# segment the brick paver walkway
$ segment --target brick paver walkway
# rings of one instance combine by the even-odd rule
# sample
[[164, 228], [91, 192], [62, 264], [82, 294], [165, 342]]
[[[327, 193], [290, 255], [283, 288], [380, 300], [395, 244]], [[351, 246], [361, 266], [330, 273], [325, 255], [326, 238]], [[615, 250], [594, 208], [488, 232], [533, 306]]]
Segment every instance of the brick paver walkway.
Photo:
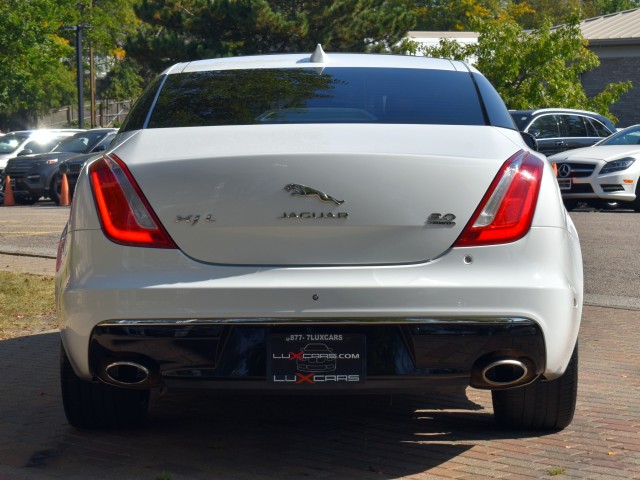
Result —
[[255, 479], [491, 479], [640, 479], [640, 349], [639, 345], [640, 311], [586, 307], [581, 334], [579, 402], [574, 422], [562, 432], [546, 434], [500, 430], [493, 425], [489, 393], [469, 390], [467, 396], [442, 395], [424, 398], [415, 396], [385, 397], [267, 397], [221, 398], [205, 392], [171, 393], [153, 402], [147, 427], [128, 431], [92, 432], [77, 431], [66, 424], [62, 411], [58, 381], [56, 332], [0, 341], [1, 378], [0, 395], [0, 480], [17, 479]]

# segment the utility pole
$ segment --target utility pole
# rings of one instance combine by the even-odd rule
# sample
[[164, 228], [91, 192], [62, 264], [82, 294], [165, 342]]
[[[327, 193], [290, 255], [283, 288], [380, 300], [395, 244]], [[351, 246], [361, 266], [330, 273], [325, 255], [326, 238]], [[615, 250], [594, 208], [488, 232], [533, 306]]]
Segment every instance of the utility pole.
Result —
[[95, 128], [97, 126], [96, 117], [96, 83], [95, 72], [94, 53], [93, 46], [90, 46], [90, 102], [91, 128]]
[[92, 28], [92, 25], [81, 24], [71, 26], [63, 26], [58, 29], [65, 31], [74, 31], [76, 34], [76, 52], [77, 74], [78, 107], [78, 128], [84, 128], [84, 101], [83, 78], [82, 44], [82, 30], [85, 29]]

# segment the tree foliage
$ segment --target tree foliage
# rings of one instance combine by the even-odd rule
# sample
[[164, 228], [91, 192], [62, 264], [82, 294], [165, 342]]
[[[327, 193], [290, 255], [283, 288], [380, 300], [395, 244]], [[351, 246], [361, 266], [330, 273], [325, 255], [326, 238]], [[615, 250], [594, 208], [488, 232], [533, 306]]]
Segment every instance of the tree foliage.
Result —
[[142, 0], [136, 11], [142, 22], [140, 29], [127, 45], [127, 53], [142, 65], [147, 75], [155, 74], [172, 64], [181, 61], [239, 55], [301, 51], [312, 51], [319, 42], [330, 51], [393, 51], [415, 23], [412, 0], [306, 0]]
[[[75, 102], [76, 90], [75, 36], [73, 32], [60, 31], [60, 26], [89, 25], [93, 28], [83, 29], [84, 46], [92, 45], [99, 58], [107, 59], [108, 67], [113, 66], [116, 48], [123, 45], [128, 33], [136, 27], [137, 20], [134, 14], [131, 0], [1, 0], [0, 5], [0, 126], [6, 128], [10, 118], [18, 114], [28, 118], [23, 122], [31, 123], [30, 119], [35, 113]], [[139, 93], [140, 87], [138, 78], [138, 90], [130, 89], [129, 96]]]
[[[6, 127], [6, 118], [19, 112], [28, 114], [75, 102], [75, 34], [58, 30], [61, 25], [91, 25], [83, 31], [85, 67], [88, 71], [88, 47], [92, 47], [97, 62], [98, 96], [120, 99], [136, 98], [145, 82], [173, 63], [205, 58], [266, 53], [312, 51], [319, 42], [329, 51], [376, 52], [405, 52], [409, 47], [404, 39], [408, 30], [479, 30], [482, 42], [471, 51], [461, 52], [458, 45], [443, 43], [439, 49], [442, 56], [475, 54], [479, 66], [499, 88], [511, 106], [557, 104], [597, 108], [601, 112], [629, 86], [611, 85], [596, 97], [587, 98], [575, 82], [581, 73], [597, 65], [597, 58], [587, 52], [582, 41], [575, 41], [576, 19], [605, 14], [640, 6], [640, 0], [422, 0], [30, 0], [0, 0], [0, 128]], [[536, 28], [530, 35], [523, 35], [523, 28]], [[551, 30], [550, 25], [561, 25], [566, 26]], [[88, 72], [84, 87], [88, 92]]]
[[[127, 40], [138, 29], [139, 21], [134, 12], [134, 0], [66, 0], [76, 5], [72, 14], [73, 24], [89, 25], [87, 29], [83, 30], [85, 58], [88, 47], [92, 47], [96, 61], [96, 75], [98, 79], [98, 95], [111, 99], [120, 100], [135, 98], [142, 92], [142, 80], [138, 74], [139, 68], [128, 60], [124, 47]], [[73, 69], [76, 63], [71, 62]], [[70, 41], [75, 45], [74, 40]]]
[[473, 59], [474, 64], [494, 85], [510, 109], [524, 109], [550, 107], [578, 108], [594, 110], [615, 119], [609, 110], [609, 106], [614, 103], [632, 86], [630, 81], [610, 84], [600, 93], [592, 97], [587, 97], [580, 80], [581, 74], [598, 66], [600, 62], [597, 56], [586, 48], [586, 43], [582, 37], [577, 16], [570, 18], [567, 24], [553, 29], [547, 20], [540, 28], [527, 32], [510, 16], [505, 15], [495, 19], [475, 20], [474, 27], [480, 33], [477, 44], [462, 45], [450, 40], [441, 42], [439, 46], [424, 48], [425, 55], [456, 59]]
[[64, 8], [60, 8], [59, 3], [53, 0], [33, 0], [29, 2], [18, 0], [4, 0], [0, 5], [0, 122], [5, 123], [8, 115], [23, 110], [43, 110], [51, 106], [56, 106], [69, 99], [72, 94], [73, 77], [70, 71], [59, 61], [73, 52], [67, 42], [59, 36], [58, 28], [60, 21], [52, 23], [48, 20], [53, 12], [60, 20], [65, 19]]
[[526, 2], [530, 8], [518, 20], [521, 25], [526, 29], [540, 27], [546, 22], [550, 22], [554, 25], [559, 25], [571, 20], [575, 15], [579, 15], [581, 19], [594, 17], [635, 8], [640, 6], [640, 0], [565, 0], [561, 1], [555, 0], [527, 0]]

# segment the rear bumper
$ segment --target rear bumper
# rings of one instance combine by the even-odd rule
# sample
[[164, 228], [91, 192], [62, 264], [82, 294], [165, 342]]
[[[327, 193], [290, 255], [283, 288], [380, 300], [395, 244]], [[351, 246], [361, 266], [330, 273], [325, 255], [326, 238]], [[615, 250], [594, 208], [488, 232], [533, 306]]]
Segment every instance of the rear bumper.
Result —
[[[267, 267], [207, 265], [193, 260], [176, 250], [147, 249], [118, 246], [105, 239], [100, 230], [74, 231], [71, 224], [56, 283], [59, 315], [63, 343], [76, 373], [87, 380], [99, 375], [102, 359], [137, 352], [153, 361], [164, 383], [214, 384], [218, 387], [263, 388], [265, 379], [265, 338], [273, 333], [299, 329], [313, 329], [326, 333], [340, 328], [361, 331], [366, 337], [367, 363], [382, 353], [373, 339], [384, 339], [379, 345], [403, 345], [383, 361], [390, 370], [378, 370], [367, 364], [367, 389], [380, 382], [424, 387], [425, 383], [468, 385], [473, 364], [486, 353], [504, 350], [520, 352], [534, 361], [534, 371], [552, 380], [564, 372], [577, 339], [582, 307], [582, 269], [578, 238], [561, 228], [533, 228], [526, 237], [507, 246], [453, 249], [435, 261], [415, 265], [339, 267]], [[185, 325], [222, 329], [223, 333], [196, 338], [182, 337]], [[239, 335], [238, 345], [257, 337], [250, 354], [241, 354], [219, 338], [231, 339]], [[195, 366], [204, 370], [196, 380], [169, 375], [170, 371], [188, 370]], [[238, 367], [222, 367], [255, 358], [252, 368], [238, 376]], [[521, 319], [526, 324], [504, 324], [504, 319]], [[184, 363], [175, 359], [176, 352], [185, 355]], [[202, 362], [201, 348], [210, 356]], [[526, 335], [516, 325], [525, 325]], [[229, 354], [231, 361], [219, 363]], [[418, 334], [416, 328], [429, 332]]]
[[[423, 390], [445, 390], [470, 385], [477, 388], [492, 389], [512, 387], [530, 382], [544, 371], [546, 354], [543, 335], [539, 326], [530, 320], [519, 318], [351, 318], [329, 323], [324, 319], [309, 319], [304, 322], [292, 319], [227, 319], [179, 321], [166, 320], [162, 321], [146, 320], [105, 322], [97, 326], [92, 333], [89, 353], [91, 374], [108, 383], [132, 387], [151, 388], [162, 384], [223, 389], [230, 388], [287, 391], [338, 389], [377, 391], [388, 389], [408, 391]], [[303, 364], [301, 358], [288, 379], [271, 373], [270, 340], [271, 336], [288, 337], [293, 336], [303, 339], [342, 336], [362, 336], [364, 340], [362, 351], [356, 352], [365, 364], [358, 368], [358, 381], [353, 383], [338, 378], [342, 360]], [[497, 378], [486, 371], [488, 365], [505, 358], [525, 364], [524, 370], [503, 372], [506, 376]], [[116, 365], [138, 365], [145, 378], [112, 368]]]

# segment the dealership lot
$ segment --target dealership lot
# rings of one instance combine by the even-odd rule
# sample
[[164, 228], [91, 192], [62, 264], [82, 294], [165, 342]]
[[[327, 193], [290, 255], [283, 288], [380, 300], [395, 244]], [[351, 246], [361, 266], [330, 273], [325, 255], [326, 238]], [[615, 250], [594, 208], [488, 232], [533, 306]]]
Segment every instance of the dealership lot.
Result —
[[[547, 478], [640, 479], [640, 372], [640, 349], [636, 343], [640, 329], [640, 258], [637, 253], [640, 234], [640, 215], [626, 212], [572, 212], [583, 246], [587, 300], [580, 340], [580, 385], [576, 415], [572, 424], [562, 432], [542, 435], [533, 432], [517, 433], [498, 429], [493, 425], [490, 394], [469, 389], [466, 396], [326, 397], [272, 397], [220, 398], [210, 393], [193, 392], [177, 393], [154, 399], [147, 427], [130, 431], [84, 432], [68, 427], [62, 411], [58, 381], [58, 340], [55, 332], [1, 341], [0, 350], [3, 372], [0, 387], [0, 435], [6, 439], [0, 446], [0, 479], [101, 478], [137, 479], [284, 478], [406, 478], [420, 479]], [[56, 242], [69, 209], [45, 206], [0, 208], [0, 260], [0, 267], [16, 269], [22, 264], [34, 263], [33, 269], [52, 271]], [[29, 253], [31, 258], [6, 254], [18, 252]]]

